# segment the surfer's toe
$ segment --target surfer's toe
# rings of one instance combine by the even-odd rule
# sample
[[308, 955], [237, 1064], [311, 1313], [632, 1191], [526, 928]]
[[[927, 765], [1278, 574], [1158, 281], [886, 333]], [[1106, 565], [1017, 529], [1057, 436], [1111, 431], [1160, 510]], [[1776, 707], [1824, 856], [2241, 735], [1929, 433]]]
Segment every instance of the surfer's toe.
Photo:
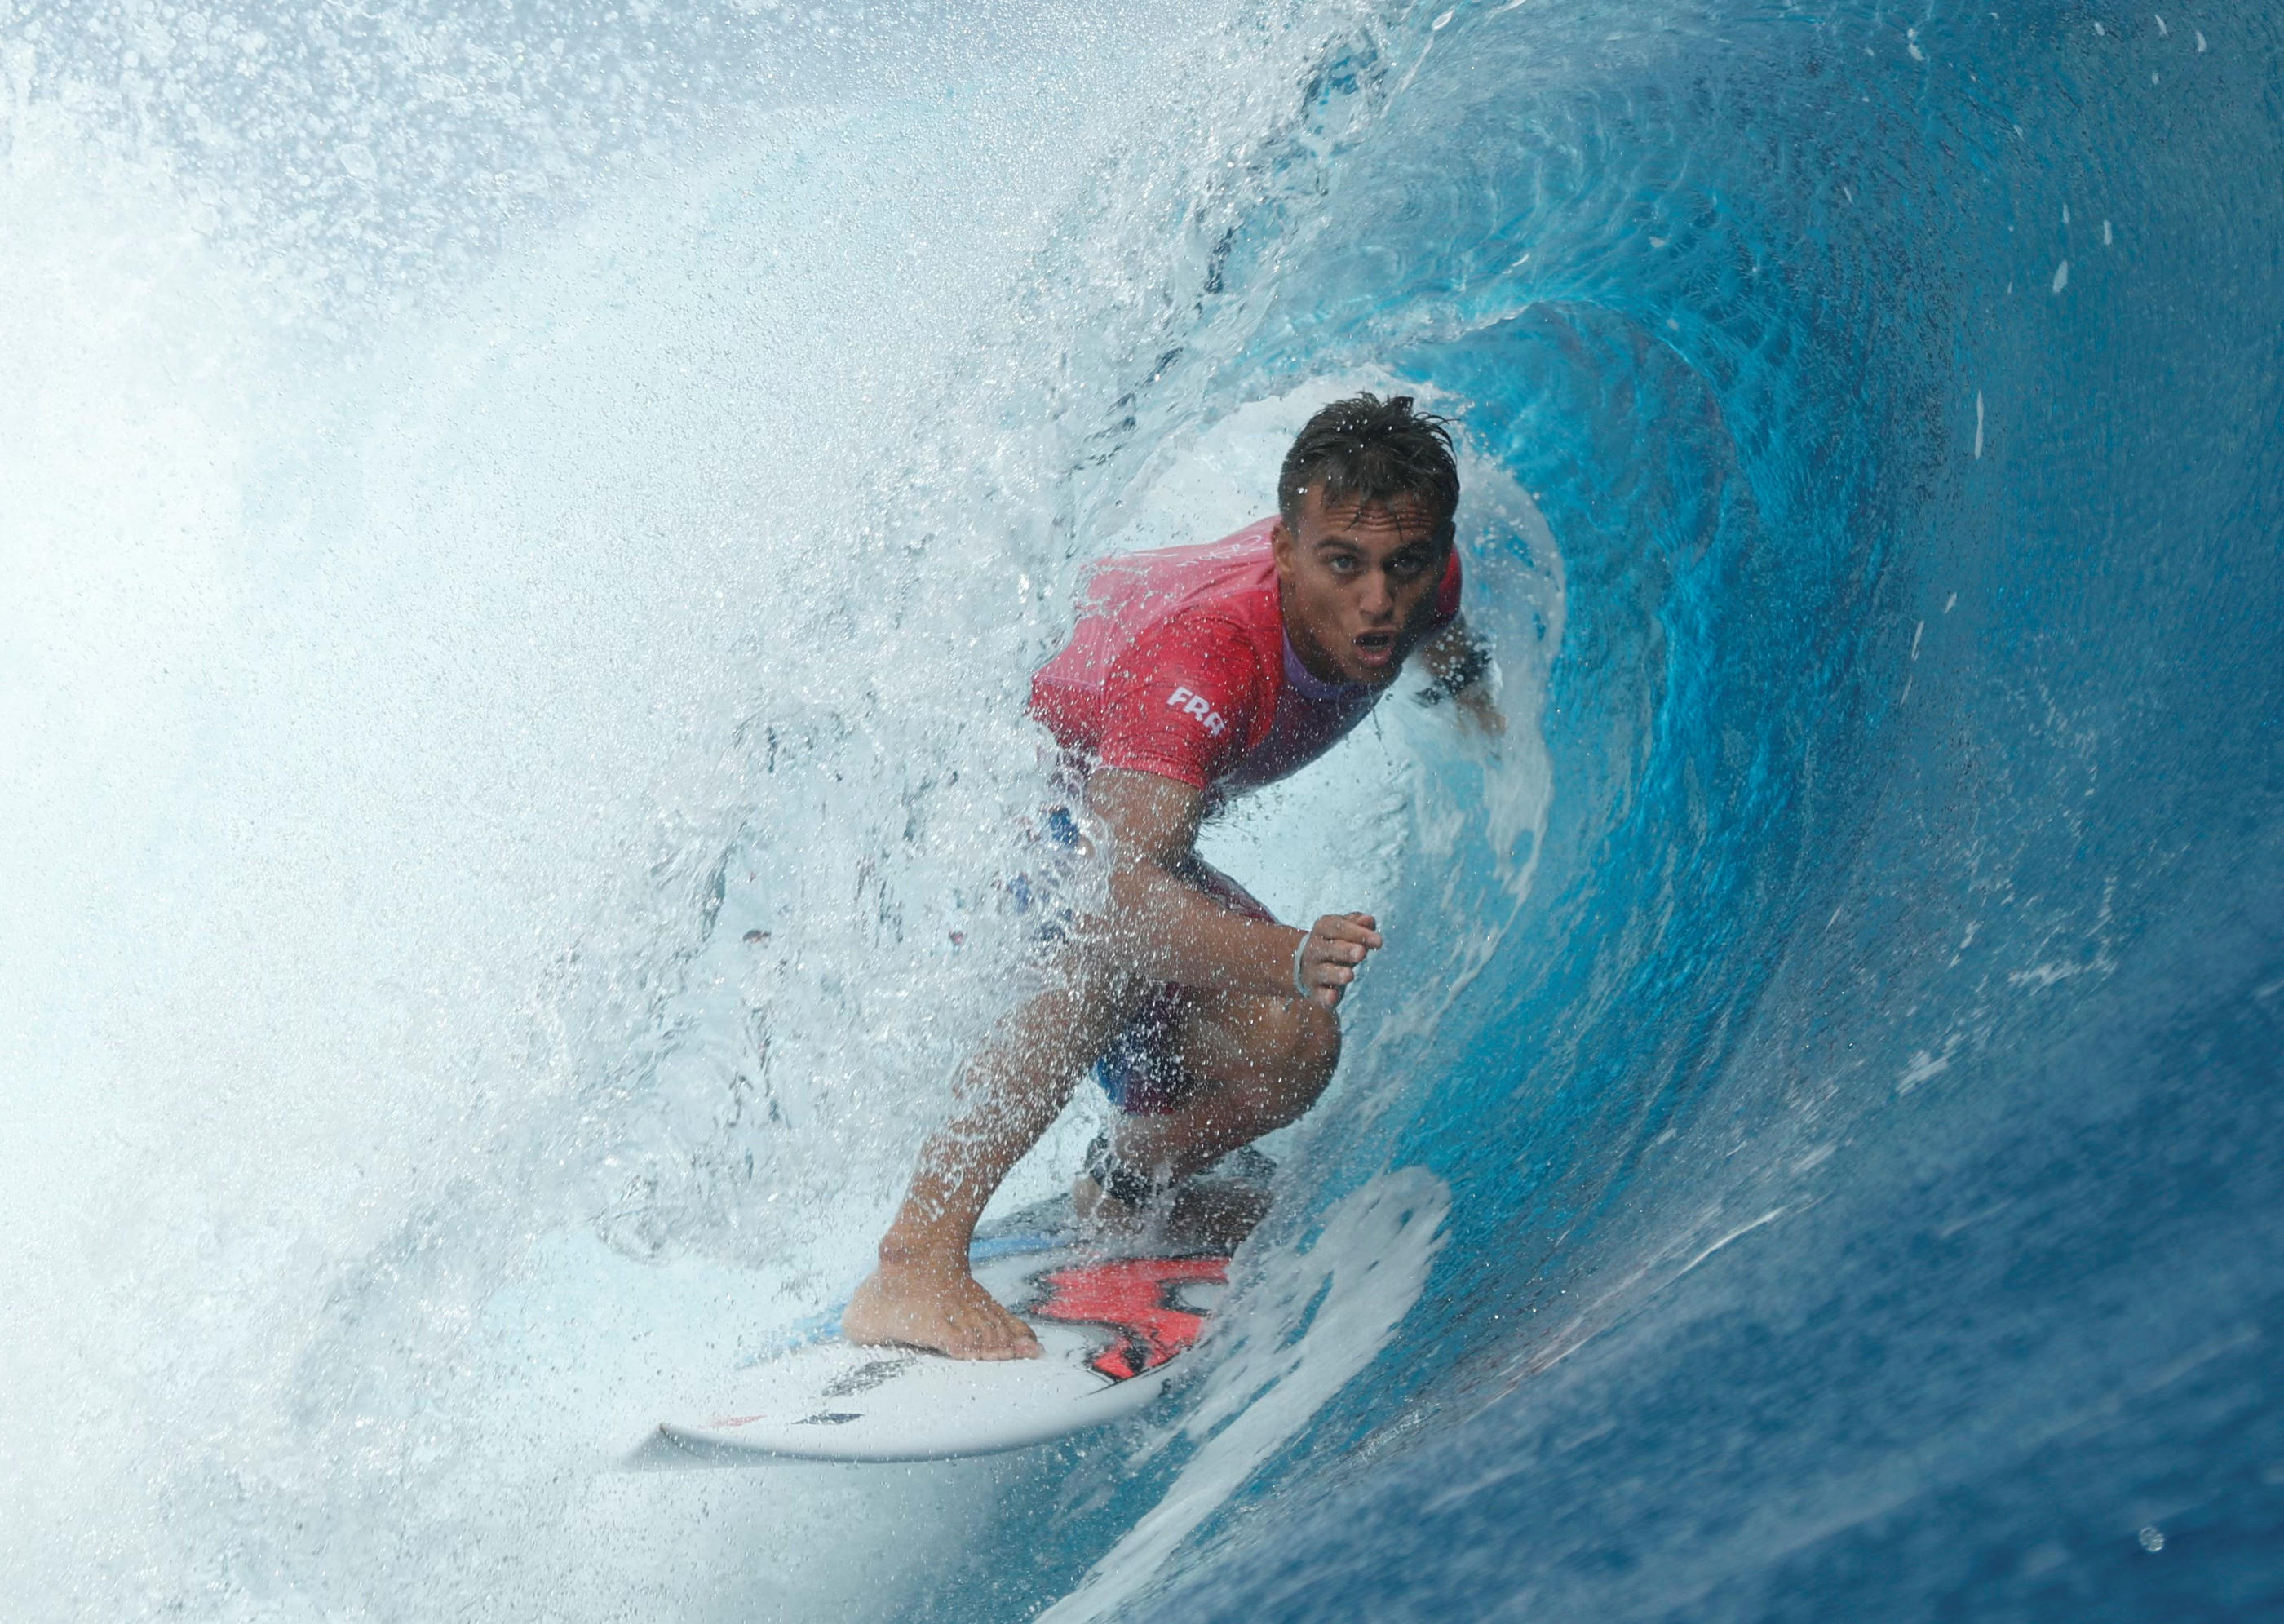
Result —
[[1031, 1328], [979, 1287], [971, 1285], [965, 1300], [948, 1305], [942, 1317], [942, 1329], [949, 1334], [930, 1340], [951, 1356], [968, 1359], [997, 1360], [1037, 1357], [1041, 1350]]
[[982, 1321], [980, 1316], [958, 1325], [957, 1345], [945, 1350], [959, 1357], [984, 1360], [1004, 1360], [1038, 1357], [1041, 1350], [1035, 1336], [1019, 1322], [996, 1324]]

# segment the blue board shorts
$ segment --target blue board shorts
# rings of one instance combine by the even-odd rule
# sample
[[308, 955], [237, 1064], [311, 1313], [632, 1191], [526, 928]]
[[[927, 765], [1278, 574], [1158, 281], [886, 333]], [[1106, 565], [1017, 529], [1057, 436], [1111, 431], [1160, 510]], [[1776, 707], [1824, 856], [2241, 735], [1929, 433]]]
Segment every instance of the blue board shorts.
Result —
[[[1129, 1114], [1160, 1114], [1177, 1109], [1194, 1090], [1197, 1081], [1181, 1066], [1175, 1047], [1182, 1022], [1200, 1001], [1195, 990], [1171, 982], [1164, 984], [1112, 1039], [1090, 1071], [1115, 1109]], [[1052, 878], [1019, 875], [1008, 886], [1020, 911], [1041, 913], [1036, 939], [1044, 943], [1060, 941], [1067, 933], [1073, 910], [1055, 901]], [[1047, 866], [1052, 869], [1091, 854], [1091, 847], [1069, 807], [1058, 805], [1048, 811], [1035, 830], [1035, 838], [1054, 855]], [[1274, 915], [1234, 881], [1201, 863], [1198, 888], [1217, 902], [1247, 917], [1274, 922]]]

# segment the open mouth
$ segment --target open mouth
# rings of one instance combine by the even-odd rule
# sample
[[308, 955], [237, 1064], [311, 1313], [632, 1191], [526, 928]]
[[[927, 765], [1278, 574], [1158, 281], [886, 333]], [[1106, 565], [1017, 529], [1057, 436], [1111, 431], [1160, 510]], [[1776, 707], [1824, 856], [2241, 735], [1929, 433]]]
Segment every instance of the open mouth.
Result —
[[1392, 660], [1396, 638], [1393, 631], [1373, 631], [1359, 635], [1353, 642], [1359, 661], [1367, 667], [1385, 666]]

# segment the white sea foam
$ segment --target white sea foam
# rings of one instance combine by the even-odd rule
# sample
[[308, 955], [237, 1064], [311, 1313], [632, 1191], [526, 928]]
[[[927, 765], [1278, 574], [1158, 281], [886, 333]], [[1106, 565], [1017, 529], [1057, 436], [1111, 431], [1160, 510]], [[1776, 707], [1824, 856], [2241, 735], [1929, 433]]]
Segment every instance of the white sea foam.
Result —
[[[528, 228], [486, 275], [348, 340], [311, 318], [312, 277], [270, 278], [163, 152], [12, 90], [0, 182], [0, 487], [9, 590], [0, 594], [0, 738], [12, 787], [0, 808], [0, 1027], [11, 1161], [0, 1277], [20, 1317], [0, 1361], [0, 1610], [12, 1615], [436, 1613], [583, 1562], [596, 1608], [692, 1593], [686, 1558], [637, 1532], [601, 1536], [640, 1491], [586, 1489], [588, 1431], [561, 1428], [630, 1319], [574, 1311], [596, 1334], [516, 1442], [468, 1374], [521, 1358], [483, 1308], [536, 1234], [601, 1220], [622, 1245], [800, 1256], [762, 1298], [724, 1307], [747, 1335], [827, 1291], [901, 1170], [965, 1011], [913, 1042], [911, 1011], [958, 1003], [918, 929], [933, 872], [989, 876], [1006, 809], [1031, 792], [1030, 735], [1005, 699], [1040, 638], [1075, 456], [1052, 417], [1076, 305], [1125, 293], [1107, 274], [1057, 301], [1034, 273], [1113, 149], [1128, 162], [1166, 122], [1165, 89], [1126, 68], [1136, 36], [1094, 26], [1096, 51], [1049, 84], [970, 83], [967, 102], [775, 115], [685, 167], [631, 173], [574, 223]], [[800, 1135], [757, 1176], [731, 1122], [758, 1094], [692, 1104], [668, 1011], [722, 965], [703, 956], [715, 865], [791, 828], [801, 925], [739, 964], [733, 995], [778, 973], [781, 1047], [831, 1039]], [[1135, 288], [1189, 248], [1178, 231], [1126, 255]], [[919, 855], [893, 873], [864, 860], [908, 843]], [[1122, 365], [1115, 318], [1088, 335]]]

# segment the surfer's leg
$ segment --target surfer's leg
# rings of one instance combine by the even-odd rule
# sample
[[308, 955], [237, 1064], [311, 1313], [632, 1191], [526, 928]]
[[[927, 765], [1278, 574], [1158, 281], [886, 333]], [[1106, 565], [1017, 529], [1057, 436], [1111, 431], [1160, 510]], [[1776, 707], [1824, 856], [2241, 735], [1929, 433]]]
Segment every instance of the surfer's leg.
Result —
[[1167, 1024], [1158, 1066], [1183, 1080], [1179, 1092], [1159, 1110], [1121, 1113], [1112, 1144], [1118, 1159], [1130, 1168], [1147, 1168], [1157, 1182], [1167, 1184], [1204, 1169], [1234, 1149], [1298, 1119], [1311, 1107], [1334, 1074], [1341, 1047], [1337, 1017], [1317, 1003], [1294, 999], [1185, 990], [1180, 1013]]
[[954, 1115], [925, 1146], [909, 1193], [880, 1249], [880, 1268], [862, 1284], [841, 1316], [842, 1332], [851, 1342], [915, 1344], [967, 1358], [1028, 1357], [1038, 1353], [1029, 1328], [975, 1284], [967, 1269], [967, 1245], [978, 1214], [1013, 1163], [1036, 1142], [1067, 1103], [1076, 1075], [1155, 991], [1101, 956], [1075, 949], [1061, 956], [1060, 984], [1024, 1003], [971, 1058], [958, 1079]]

